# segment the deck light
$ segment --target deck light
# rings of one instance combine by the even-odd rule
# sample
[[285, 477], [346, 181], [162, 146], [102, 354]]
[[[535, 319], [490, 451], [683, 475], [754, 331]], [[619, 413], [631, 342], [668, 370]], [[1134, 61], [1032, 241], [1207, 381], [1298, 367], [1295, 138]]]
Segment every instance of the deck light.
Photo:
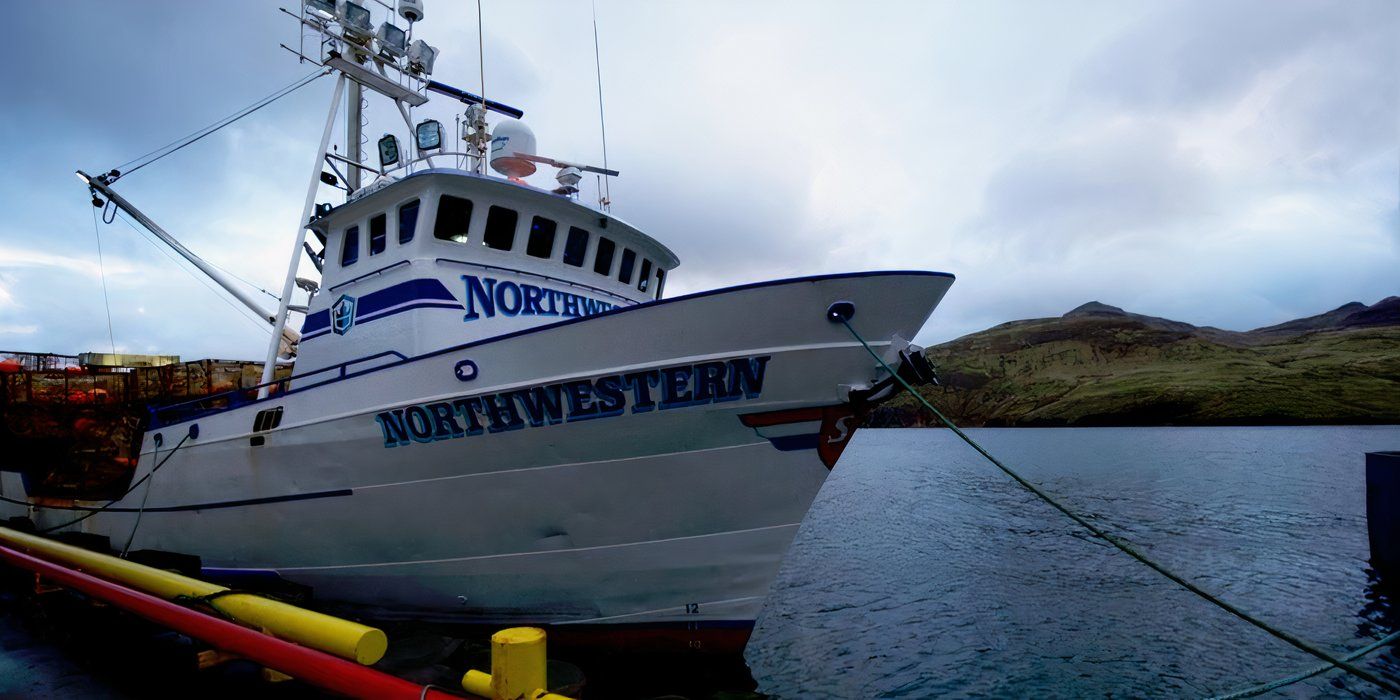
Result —
[[418, 74], [431, 75], [433, 71], [433, 66], [439, 51], [420, 39], [414, 41], [408, 48], [407, 55], [409, 62], [409, 69]]
[[305, 0], [304, 6], [306, 13], [310, 16], [323, 22], [333, 20], [336, 16], [336, 12], [335, 3], [331, 0]]
[[371, 26], [371, 16], [369, 10], [363, 6], [348, 0], [338, 0], [337, 7], [337, 17], [347, 38], [360, 43], [365, 43], [374, 35]]
[[440, 123], [436, 120], [429, 119], [417, 125], [415, 130], [416, 144], [419, 151], [435, 150], [442, 147], [443, 129]]
[[407, 49], [406, 34], [403, 30], [388, 22], [381, 24], [375, 35], [381, 52], [392, 58], [397, 59], [404, 56]]
[[378, 141], [379, 160], [382, 169], [387, 170], [389, 167], [398, 163], [400, 159], [400, 151], [397, 138], [391, 134], [387, 134]]

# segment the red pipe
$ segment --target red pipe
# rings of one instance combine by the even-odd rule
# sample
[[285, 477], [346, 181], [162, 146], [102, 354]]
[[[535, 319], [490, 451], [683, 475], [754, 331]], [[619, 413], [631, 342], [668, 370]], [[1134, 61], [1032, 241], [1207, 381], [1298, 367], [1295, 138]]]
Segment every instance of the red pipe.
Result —
[[424, 686], [315, 650], [282, 640], [120, 585], [31, 556], [0, 545], [0, 558], [16, 566], [33, 571], [55, 583], [108, 602], [158, 624], [324, 689], [356, 698], [387, 698], [447, 700], [460, 700], [461, 696]]

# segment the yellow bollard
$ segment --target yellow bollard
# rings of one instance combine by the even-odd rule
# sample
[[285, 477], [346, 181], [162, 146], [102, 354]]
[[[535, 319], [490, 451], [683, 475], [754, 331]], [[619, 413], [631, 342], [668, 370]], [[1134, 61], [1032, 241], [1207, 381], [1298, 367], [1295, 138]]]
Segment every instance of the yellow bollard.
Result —
[[166, 599], [212, 597], [206, 601], [209, 606], [247, 626], [263, 629], [274, 636], [368, 665], [382, 658], [387, 648], [387, 637], [381, 630], [286, 604], [256, 595], [230, 592], [224, 587], [0, 526], [0, 543], [25, 549], [37, 556]]
[[505, 700], [514, 700], [540, 689], [547, 688], [546, 669], [546, 634], [540, 628], [518, 627], [495, 632], [491, 637], [492, 655], [491, 684], [494, 698]]
[[541, 628], [519, 627], [500, 631], [492, 635], [491, 674], [470, 670], [462, 678], [462, 687], [470, 693], [492, 700], [570, 700], [565, 697], [547, 692], [546, 657], [546, 634]]

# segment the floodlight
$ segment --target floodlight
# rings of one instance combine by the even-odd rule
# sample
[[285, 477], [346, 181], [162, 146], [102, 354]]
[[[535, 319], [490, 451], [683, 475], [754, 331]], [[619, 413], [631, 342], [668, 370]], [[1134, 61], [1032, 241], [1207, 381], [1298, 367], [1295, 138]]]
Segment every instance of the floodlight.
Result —
[[341, 25], [346, 37], [359, 42], [366, 42], [373, 36], [370, 11], [360, 4], [346, 0], [338, 0], [337, 7], [337, 18]]
[[416, 144], [419, 151], [426, 151], [442, 148], [443, 129], [440, 123], [436, 120], [429, 119], [417, 125], [415, 130]]
[[331, 0], [305, 0], [304, 6], [306, 13], [310, 16], [323, 22], [329, 21], [335, 19], [336, 15], [336, 10], [335, 3]]
[[433, 65], [439, 52], [436, 48], [432, 47], [420, 39], [413, 42], [409, 47], [407, 53], [410, 71], [420, 74], [432, 75]]
[[401, 29], [390, 23], [386, 22], [381, 25], [376, 33], [376, 37], [381, 53], [396, 59], [404, 56], [407, 48], [406, 33]]
[[385, 134], [378, 142], [379, 157], [381, 168], [387, 170], [389, 167], [398, 163], [400, 159], [400, 150], [397, 138], [391, 134]]

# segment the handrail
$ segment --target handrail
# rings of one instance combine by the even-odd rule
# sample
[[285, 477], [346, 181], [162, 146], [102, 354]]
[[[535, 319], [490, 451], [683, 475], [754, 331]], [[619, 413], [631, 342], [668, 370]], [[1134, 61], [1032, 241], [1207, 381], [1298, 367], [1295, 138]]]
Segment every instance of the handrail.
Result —
[[[284, 392], [288, 390], [286, 385], [293, 381], [302, 381], [329, 372], [336, 372], [336, 376], [307, 386], [312, 387], [346, 377], [348, 367], [387, 356], [394, 356], [400, 361], [408, 361], [408, 356], [394, 350], [387, 350], [372, 355], [348, 360], [344, 362], [297, 375], [293, 375], [250, 387], [235, 389], [177, 403], [159, 406], [150, 406], [149, 411], [152, 428], [165, 425], [162, 419], [163, 414], [177, 413], [180, 418], [196, 417], [220, 410], [216, 407], [200, 409], [201, 405], [227, 399], [233, 406], [256, 402], [254, 398], [242, 398], [251, 391], [255, 396], [260, 389], [267, 388], [271, 391]], [[184, 415], [188, 409], [194, 409], [193, 416]]]
[[385, 272], [401, 265], [409, 264], [412, 262], [408, 259], [402, 259], [402, 260], [384, 267], [364, 274], [333, 286], [327, 288], [328, 293], [344, 286], [361, 280], [367, 277]]

